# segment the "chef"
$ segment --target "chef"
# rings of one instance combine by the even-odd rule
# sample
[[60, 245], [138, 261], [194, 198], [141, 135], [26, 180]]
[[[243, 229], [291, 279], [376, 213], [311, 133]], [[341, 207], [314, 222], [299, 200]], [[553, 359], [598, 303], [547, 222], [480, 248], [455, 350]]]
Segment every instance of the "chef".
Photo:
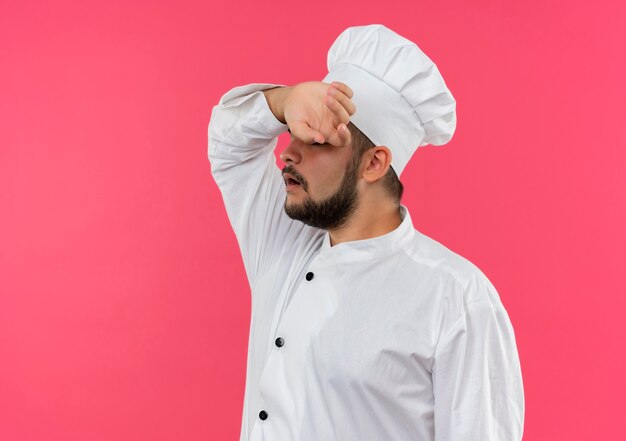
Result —
[[[414, 228], [408, 208], [400, 203], [403, 190], [399, 177], [418, 146], [446, 144], [456, 128], [455, 101], [436, 66], [415, 44], [381, 25], [348, 28], [336, 39], [328, 54], [328, 75], [323, 79], [285, 87], [268, 84], [253, 84], [235, 88], [224, 95], [213, 110], [209, 126], [209, 157], [213, 176], [221, 191], [227, 212], [239, 244], [252, 294], [252, 307], [241, 441], [520, 441], [523, 432], [524, 404], [521, 372], [513, 328], [494, 286], [475, 265]], [[279, 134], [290, 131], [291, 141], [281, 155], [285, 168], [276, 167], [274, 152]]]

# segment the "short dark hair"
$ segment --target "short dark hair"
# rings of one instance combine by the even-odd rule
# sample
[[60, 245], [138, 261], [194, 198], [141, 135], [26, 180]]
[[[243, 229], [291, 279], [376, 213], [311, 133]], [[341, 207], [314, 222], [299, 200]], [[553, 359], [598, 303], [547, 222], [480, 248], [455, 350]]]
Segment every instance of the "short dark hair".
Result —
[[[347, 125], [352, 137], [353, 153], [353, 160], [360, 164], [363, 153], [370, 149], [375, 147], [375, 144], [351, 122]], [[383, 178], [383, 184], [385, 188], [398, 204], [400, 203], [404, 190], [403, 186], [392, 167], [390, 166], [387, 172]]]

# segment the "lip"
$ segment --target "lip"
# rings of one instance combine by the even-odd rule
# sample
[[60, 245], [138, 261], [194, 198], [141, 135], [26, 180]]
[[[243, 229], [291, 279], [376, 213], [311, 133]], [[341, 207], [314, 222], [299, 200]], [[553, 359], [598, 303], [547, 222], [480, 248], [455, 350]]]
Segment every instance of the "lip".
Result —
[[285, 187], [287, 191], [287, 193], [291, 193], [299, 189], [305, 190], [303, 189], [302, 184], [299, 179], [298, 179], [290, 173], [283, 173], [283, 179], [285, 182]]
[[[287, 191], [291, 191], [297, 188], [302, 188], [302, 186], [301, 182], [292, 175], [288, 173], [284, 173], [283, 176]], [[296, 181], [294, 182], [291, 181]]]

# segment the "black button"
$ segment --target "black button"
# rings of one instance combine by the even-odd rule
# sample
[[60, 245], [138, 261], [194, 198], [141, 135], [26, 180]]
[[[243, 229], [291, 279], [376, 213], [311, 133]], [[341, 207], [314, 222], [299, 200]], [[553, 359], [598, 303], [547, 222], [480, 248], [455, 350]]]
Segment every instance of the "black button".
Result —
[[266, 420], [268, 416], [267, 412], [265, 410], [261, 410], [259, 414], [259, 418], [262, 420]]
[[314, 273], [312, 272], [308, 272], [305, 277], [307, 281], [311, 281], [313, 279], [314, 275]]
[[284, 339], [280, 337], [278, 337], [275, 341], [275, 345], [278, 347], [282, 347], [284, 344]]

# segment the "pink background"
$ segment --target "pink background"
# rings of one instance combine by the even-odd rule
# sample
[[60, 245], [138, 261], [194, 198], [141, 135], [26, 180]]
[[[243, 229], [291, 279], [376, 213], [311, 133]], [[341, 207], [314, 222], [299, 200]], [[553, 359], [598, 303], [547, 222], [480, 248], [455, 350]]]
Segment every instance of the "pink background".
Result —
[[230, 87], [251, 82], [291, 83], [324, 77], [326, 51], [340, 31], [353, 24], [383, 23], [415, 41], [437, 63], [458, 102], [458, 131], [450, 145], [422, 148], [403, 175], [408, 205], [417, 228], [477, 264], [496, 286], [515, 327], [524, 378], [527, 408], [524, 440], [626, 440], [623, 421], [625, 381], [626, 122], [626, 63], [623, 1], [450, 1], [365, 4], [361, 2], [222, 2], [109, 1], [1, 2], [0, 24], [0, 440], [238, 440], [243, 395], [250, 295], [238, 249], [207, 161], [207, 126], [211, 108]]

